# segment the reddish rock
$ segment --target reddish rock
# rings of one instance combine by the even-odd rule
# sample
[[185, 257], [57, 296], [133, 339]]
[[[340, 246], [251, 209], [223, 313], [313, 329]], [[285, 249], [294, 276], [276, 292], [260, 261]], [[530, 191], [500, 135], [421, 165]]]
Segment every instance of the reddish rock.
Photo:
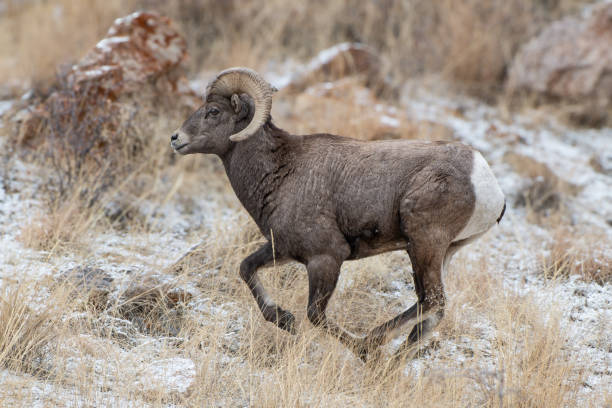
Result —
[[593, 7], [579, 17], [568, 17], [551, 24], [536, 37], [523, 46], [516, 56], [510, 68], [507, 86], [510, 92], [514, 92], [526, 90], [576, 101], [588, 100], [608, 104], [612, 103], [612, 2]]
[[[172, 106], [178, 108], [184, 107], [191, 110], [200, 105], [200, 98], [189, 88], [182, 65], [187, 57], [186, 42], [172, 26], [168, 18], [154, 13], [138, 12], [116, 20], [104, 38], [79, 62], [71, 67], [64, 77], [57, 90], [37, 106], [30, 108], [21, 121], [19, 141], [32, 146], [39, 145], [36, 141], [46, 121], [51, 118], [63, 130], [67, 127], [86, 136], [89, 125], [81, 126], [82, 121], [91, 121], [95, 118], [119, 118], [119, 112], [132, 109], [129, 97], [139, 105], [146, 103], [155, 103], [154, 98], [161, 98], [172, 101]], [[105, 126], [118, 126], [107, 122]]]
[[187, 57], [186, 42], [172, 26], [168, 18], [153, 13], [137, 12], [116, 20], [104, 38], [77, 64], [73, 66], [68, 79], [78, 87], [93, 85], [117, 97], [123, 93], [137, 91], [145, 82], [162, 79], [170, 85], [171, 90], [176, 91], [180, 86], [176, 83], [181, 77], [173, 72]]
[[296, 92], [300, 92], [309, 86], [319, 82], [330, 81], [334, 81], [349, 76], [360, 75], [366, 80], [366, 84], [371, 87], [378, 87], [382, 86], [381, 72], [381, 59], [371, 47], [358, 43], [342, 43], [321, 51], [307, 66], [305, 71], [295, 76], [287, 87], [289, 91]]

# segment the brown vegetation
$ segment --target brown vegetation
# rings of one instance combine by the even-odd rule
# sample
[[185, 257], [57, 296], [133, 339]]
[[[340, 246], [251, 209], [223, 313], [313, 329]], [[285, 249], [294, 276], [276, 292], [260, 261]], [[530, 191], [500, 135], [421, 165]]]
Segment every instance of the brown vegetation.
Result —
[[[35, 2], [26, 6], [11, 1], [0, 25], [6, 42], [2, 48], [3, 74], [24, 78], [51, 79], [58, 64], [77, 59], [98, 40], [114, 19], [137, 9], [155, 10], [174, 18], [187, 40], [192, 57], [191, 71], [216, 70], [235, 64], [261, 68], [262, 61], [281, 60], [288, 54], [303, 60], [313, 57], [321, 50], [341, 42], [360, 42], [370, 45], [386, 59], [384, 71], [392, 74], [398, 83], [410, 75], [438, 72], [481, 89], [500, 85], [510, 61], [519, 46], [548, 22], [578, 8], [585, 0], [523, 1], [490, 0], [486, 2], [475, 0], [460, 2], [449, 0], [433, 2], [416, 0], [402, 1], [388, 0], [356, 4], [347, 0], [325, 1], [319, 0], [306, 4], [272, 0], [262, 5], [258, 2], [195, 0], [164, 2], [156, 0], [96, 1], [85, 7], [63, 0], [46, 3]], [[74, 26], [79, 28], [79, 36], [72, 35]], [[35, 52], [45, 48], [45, 53]]]
[[606, 251], [605, 237], [589, 236], [585, 237], [571, 230], [560, 228], [555, 234], [553, 240], [548, 247], [548, 254], [541, 260], [540, 269], [546, 279], [566, 279], [575, 275], [588, 282], [594, 282], [603, 285], [612, 283], [612, 259]]

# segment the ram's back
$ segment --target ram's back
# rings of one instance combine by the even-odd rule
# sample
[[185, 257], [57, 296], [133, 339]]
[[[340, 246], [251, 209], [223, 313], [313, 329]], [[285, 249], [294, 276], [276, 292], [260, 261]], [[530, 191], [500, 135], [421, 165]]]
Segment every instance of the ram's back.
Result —
[[[296, 157], [295, 182], [291, 189], [300, 208], [307, 208], [308, 212], [295, 216], [316, 225], [332, 220], [351, 244], [353, 252], [351, 258], [359, 258], [392, 249], [406, 247], [406, 238], [402, 231], [401, 211], [409, 205], [417, 218], [419, 214], [438, 213], [442, 207], [448, 207], [448, 200], [457, 200], [457, 191], [470, 189], [470, 178], [473, 150], [467, 146], [459, 143], [396, 140], [368, 142], [328, 135], [304, 136]], [[466, 194], [466, 201], [474, 199]]]

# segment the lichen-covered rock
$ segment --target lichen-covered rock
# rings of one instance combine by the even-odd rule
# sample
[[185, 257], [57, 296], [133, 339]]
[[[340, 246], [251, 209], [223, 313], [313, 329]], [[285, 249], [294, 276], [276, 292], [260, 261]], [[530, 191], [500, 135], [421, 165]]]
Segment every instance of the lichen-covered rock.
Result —
[[184, 75], [183, 64], [187, 57], [186, 42], [174, 28], [168, 18], [154, 13], [137, 12], [116, 20], [104, 38], [76, 64], [63, 74], [56, 91], [52, 93], [38, 105], [26, 107], [26, 113], [20, 114], [19, 143], [32, 147], [40, 145], [38, 136], [46, 137], [45, 128], [55, 126], [51, 133], [67, 135], [77, 132], [79, 138], [91, 137], [90, 127], [110, 129], [111, 133], [120, 127], [119, 122], [134, 116], [134, 111], [144, 104], [156, 105], [156, 101], [165, 101], [175, 109], [185, 108], [188, 112], [200, 105], [200, 99], [190, 87]]
[[513, 93], [526, 90], [550, 96], [564, 98], [572, 101], [595, 100], [600, 104], [612, 104], [612, 3], [607, 3], [587, 9], [580, 17], [567, 17], [548, 26], [536, 37], [523, 46], [519, 51], [510, 67], [507, 85], [509, 91]]
[[105, 37], [77, 64], [73, 66], [69, 76], [69, 81], [80, 87], [92, 85], [113, 96], [117, 97], [126, 92], [135, 92], [147, 81], [159, 81], [173, 91], [184, 91], [182, 82], [183, 78], [175, 72], [187, 56], [186, 42], [172, 26], [168, 18], [154, 13], [136, 12], [125, 17], [116, 19]]

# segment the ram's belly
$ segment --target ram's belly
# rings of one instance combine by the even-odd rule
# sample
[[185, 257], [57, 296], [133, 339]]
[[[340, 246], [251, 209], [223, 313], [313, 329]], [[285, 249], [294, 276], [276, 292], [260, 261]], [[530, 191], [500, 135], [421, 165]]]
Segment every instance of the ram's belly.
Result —
[[353, 260], [372, 256], [387, 252], [398, 250], [405, 250], [407, 247], [407, 243], [405, 240], [389, 241], [385, 242], [369, 241], [358, 238], [349, 242], [351, 249], [351, 253], [348, 259]]

